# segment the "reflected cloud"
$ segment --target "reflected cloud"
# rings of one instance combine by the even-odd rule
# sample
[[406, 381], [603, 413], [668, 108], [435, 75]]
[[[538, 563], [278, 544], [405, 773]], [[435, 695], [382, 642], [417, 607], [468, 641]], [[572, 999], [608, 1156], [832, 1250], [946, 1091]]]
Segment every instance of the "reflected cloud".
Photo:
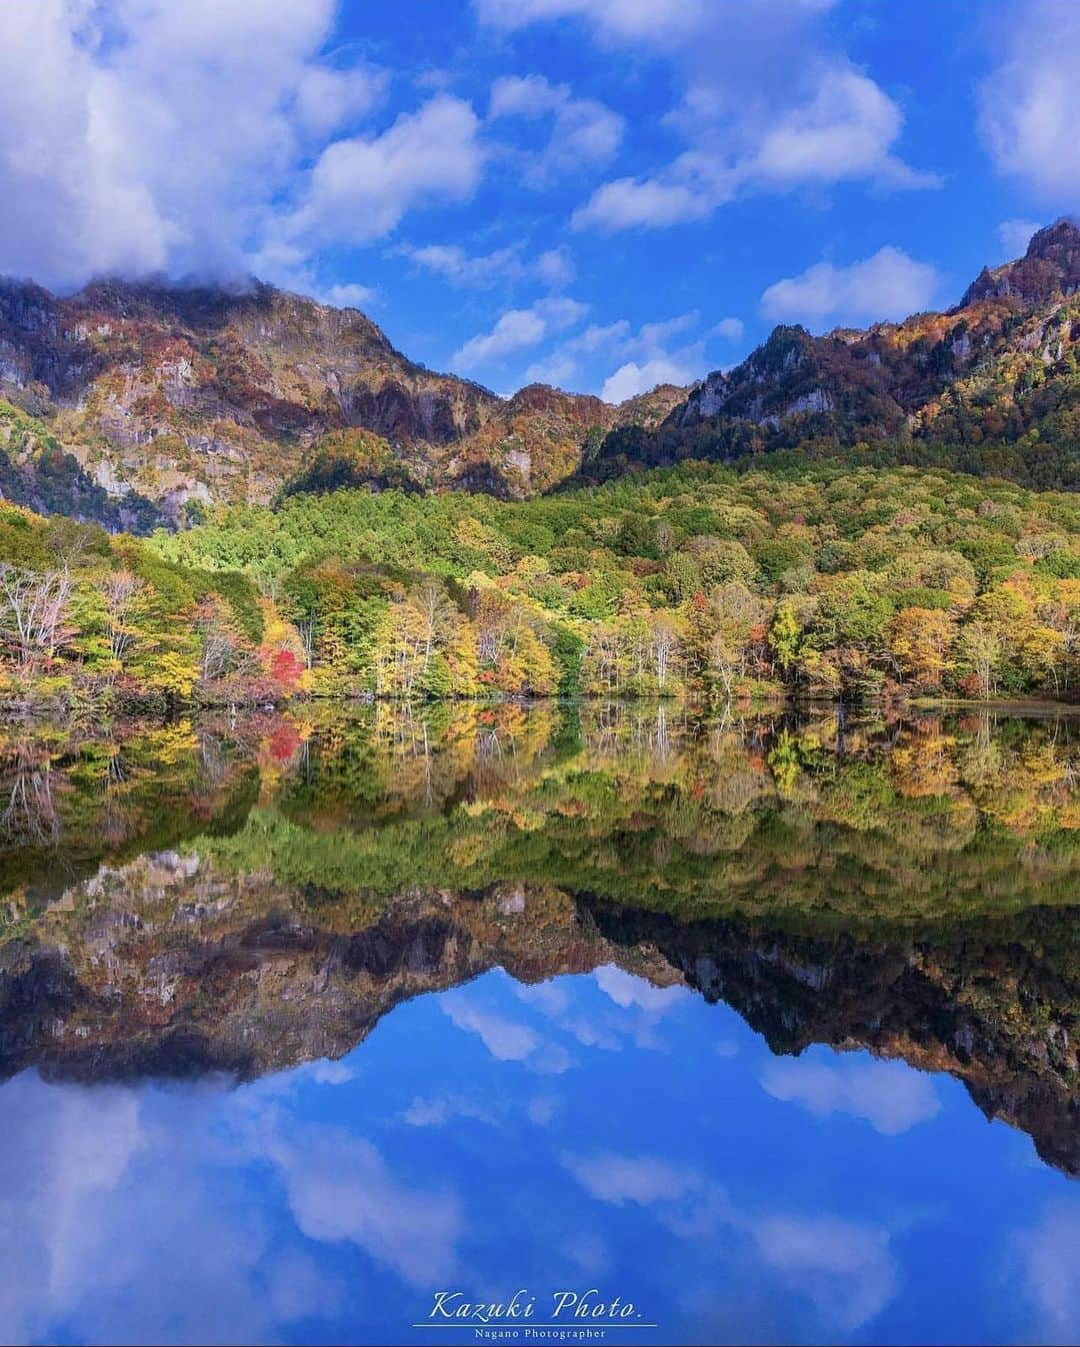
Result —
[[58, 1326], [77, 1318], [79, 1336], [86, 1340], [120, 1342], [273, 1341], [278, 1337], [261, 1265], [267, 1234], [258, 1216], [238, 1206], [228, 1181], [216, 1184], [211, 1171], [221, 1144], [206, 1132], [209, 1091], [185, 1091], [176, 1127], [163, 1123], [146, 1094], [123, 1087], [52, 1086], [28, 1072], [0, 1088], [4, 1135], [0, 1161], [0, 1339], [11, 1342], [56, 1339]]
[[415, 1096], [403, 1116], [406, 1123], [415, 1127], [441, 1126], [453, 1118], [473, 1119], [487, 1123], [496, 1123], [496, 1118], [492, 1113], [480, 1105], [461, 1096], [448, 1096], [426, 1097]]
[[567, 1152], [562, 1155], [562, 1163], [586, 1190], [597, 1200], [621, 1206], [630, 1202], [642, 1205], [676, 1200], [702, 1184], [698, 1174], [674, 1166], [659, 1157], [651, 1156], [632, 1157], [609, 1153], [586, 1155]]
[[765, 1063], [760, 1076], [761, 1087], [772, 1097], [787, 1102], [797, 1102], [817, 1118], [825, 1118], [837, 1112], [867, 1121], [882, 1135], [899, 1135], [937, 1115], [941, 1106], [932, 1079], [901, 1062], [870, 1059], [838, 1059], [830, 1064], [809, 1056], [801, 1058], [774, 1058]]
[[654, 1210], [658, 1220], [691, 1250], [716, 1243], [720, 1231], [734, 1232], [756, 1250], [761, 1271], [775, 1272], [789, 1289], [811, 1302], [829, 1332], [852, 1332], [877, 1316], [898, 1291], [899, 1279], [887, 1229], [827, 1215], [810, 1217], [786, 1212], [764, 1213], [740, 1210], [723, 1187], [694, 1170], [678, 1168], [656, 1156], [627, 1156], [608, 1152], [589, 1155], [564, 1153], [561, 1161], [593, 1198], [619, 1207], [631, 1203]]
[[312, 1240], [352, 1242], [415, 1286], [426, 1286], [452, 1278], [459, 1267], [455, 1246], [463, 1223], [458, 1201], [453, 1193], [406, 1188], [394, 1179], [375, 1146], [335, 1126], [311, 1125], [292, 1131], [288, 1138], [274, 1138], [265, 1150], [285, 1182], [290, 1208], [300, 1230]]
[[681, 985], [657, 986], [612, 964], [608, 964], [597, 969], [594, 975], [596, 982], [609, 998], [622, 1008], [635, 1007], [657, 1016], [663, 1014], [675, 1004], [690, 995], [687, 988]]
[[1054, 1204], [1048, 1209], [1039, 1225], [1018, 1235], [1017, 1240], [1021, 1258], [1023, 1287], [1029, 1301], [1036, 1311], [1036, 1320], [1025, 1329], [1029, 1340], [1056, 1343], [1073, 1343], [1080, 1340], [1080, 1202]]
[[570, 1054], [560, 1045], [545, 1039], [528, 1026], [511, 1020], [500, 1014], [477, 1005], [466, 994], [451, 993], [442, 995], [441, 1001], [443, 1012], [457, 1028], [477, 1034], [491, 1055], [501, 1061], [515, 1061], [540, 1074], [562, 1074], [574, 1064]]
[[538, 1126], [546, 1126], [551, 1122], [559, 1108], [559, 1100], [553, 1096], [537, 1096], [530, 1100], [527, 1106], [527, 1114], [530, 1120]]
[[757, 1246], [767, 1263], [780, 1271], [814, 1304], [825, 1324], [845, 1332], [854, 1331], [878, 1315], [898, 1290], [898, 1278], [887, 1231], [873, 1226], [831, 1218], [807, 1219], [783, 1215], [750, 1222], [750, 1227]]

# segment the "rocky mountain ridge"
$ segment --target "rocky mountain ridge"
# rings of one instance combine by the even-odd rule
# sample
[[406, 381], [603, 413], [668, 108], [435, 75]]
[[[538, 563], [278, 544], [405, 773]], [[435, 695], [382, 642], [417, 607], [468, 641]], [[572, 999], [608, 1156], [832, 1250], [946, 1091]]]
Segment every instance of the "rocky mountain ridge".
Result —
[[0, 492], [36, 509], [95, 519], [109, 527], [143, 529], [157, 522], [181, 523], [214, 501], [270, 502], [296, 475], [317, 469], [323, 451], [357, 460], [345, 474], [352, 484], [477, 491], [516, 498], [689, 458], [728, 459], [780, 449], [806, 453], [891, 454], [894, 461], [924, 461], [1010, 476], [1038, 485], [1080, 486], [1080, 227], [1064, 219], [1035, 234], [1024, 257], [980, 274], [953, 310], [814, 337], [802, 327], [781, 326], [734, 370], [714, 372], [691, 390], [663, 386], [614, 408], [597, 398], [533, 384], [504, 400], [476, 383], [428, 370], [398, 352], [378, 326], [356, 309], [337, 309], [254, 282], [244, 290], [102, 280], [62, 299], [31, 283], [0, 281], [0, 419]]
[[[152, 502], [161, 518], [181, 523], [188, 502], [269, 501], [328, 436], [359, 429], [381, 438], [403, 472], [421, 489], [460, 488], [516, 497], [543, 490], [573, 470], [588, 430], [616, 425], [620, 411], [592, 398], [533, 385], [504, 400], [474, 382], [430, 371], [399, 353], [372, 321], [356, 309], [337, 309], [257, 283], [242, 291], [102, 280], [68, 298], [58, 298], [31, 283], [0, 282], [0, 396], [10, 400], [19, 435], [5, 435], [9, 473], [5, 493], [38, 509], [58, 508], [40, 482], [43, 452], [67, 451], [75, 514], [80, 494], [101, 515], [95, 495]], [[648, 415], [641, 398], [626, 406], [630, 416]]]
[[1080, 226], [1061, 220], [1034, 234], [1024, 257], [980, 274], [956, 307], [864, 329], [839, 329], [817, 338], [800, 326], [781, 326], [737, 368], [710, 373], [649, 438], [616, 427], [583, 476], [594, 481], [633, 468], [663, 466], [687, 458], [726, 459], [778, 450], [797, 450], [817, 456], [843, 451], [866, 454], [885, 445], [891, 462], [930, 462], [976, 472], [1014, 476], [1038, 486], [1080, 487]]

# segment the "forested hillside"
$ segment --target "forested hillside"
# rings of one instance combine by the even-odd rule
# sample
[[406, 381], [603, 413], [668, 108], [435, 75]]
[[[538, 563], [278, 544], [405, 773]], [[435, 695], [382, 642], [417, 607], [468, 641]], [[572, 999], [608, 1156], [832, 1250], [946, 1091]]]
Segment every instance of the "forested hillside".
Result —
[[1080, 679], [1080, 499], [952, 474], [825, 467], [745, 473], [700, 464], [526, 502], [362, 489], [290, 495], [277, 510], [242, 505], [219, 510], [201, 527], [140, 540], [9, 506], [0, 511], [0, 619], [4, 643], [3, 696], [10, 706], [272, 701], [303, 693], [409, 699], [564, 694], [724, 698], [790, 693], [854, 699], [945, 694], [982, 698], [1036, 694], [1072, 697]]

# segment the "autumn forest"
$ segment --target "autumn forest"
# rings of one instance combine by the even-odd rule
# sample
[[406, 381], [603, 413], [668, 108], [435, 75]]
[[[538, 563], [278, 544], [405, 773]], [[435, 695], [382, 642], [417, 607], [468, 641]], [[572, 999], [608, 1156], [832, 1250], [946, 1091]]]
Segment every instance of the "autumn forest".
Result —
[[814, 467], [752, 471], [688, 464], [607, 484], [516, 503], [454, 493], [428, 496], [364, 489], [287, 495], [277, 507], [218, 507], [194, 529], [140, 539], [9, 505], [0, 512], [0, 620], [4, 644], [2, 695], [8, 708], [63, 710], [275, 703], [302, 696], [424, 700], [577, 696], [686, 698], [715, 703], [794, 696], [865, 702], [911, 698], [1071, 698], [1080, 678], [1080, 505], [1075, 497], [942, 472]]

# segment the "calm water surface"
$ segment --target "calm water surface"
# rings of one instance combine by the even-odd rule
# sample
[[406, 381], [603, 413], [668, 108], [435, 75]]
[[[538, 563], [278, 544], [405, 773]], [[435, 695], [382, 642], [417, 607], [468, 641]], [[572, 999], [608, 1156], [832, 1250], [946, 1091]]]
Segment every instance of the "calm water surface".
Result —
[[1080, 1083], [1080, 720], [976, 716], [839, 723], [833, 718], [686, 717], [669, 708], [509, 708], [416, 714], [326, 712], [97, 730], [9, 729], [0, 745], [0, 1331], [3, 1341], [472, 1342], [471, 1327], [429, 1328], [434, 1292], [459, 1290], [468, 1302], [536, 1296], [535, 1322], [551, 1323], [553, 1292], [633, 1302], [633, 1314], [603, 1342], [1075, 1342], [1080, 1335]]

